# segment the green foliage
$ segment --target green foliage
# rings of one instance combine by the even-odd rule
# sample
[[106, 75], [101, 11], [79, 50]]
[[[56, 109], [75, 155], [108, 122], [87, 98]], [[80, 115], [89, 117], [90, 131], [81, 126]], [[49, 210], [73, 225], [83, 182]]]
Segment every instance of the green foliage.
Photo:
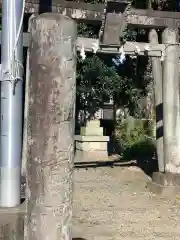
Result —
[[109, 66], [105, 64], [104, 60], [95, 55], [89, 55], [84, 61], [79, 57], [78, 56], [77, 75], [77, 95], [78, 105], [80, 109], [84, 109], [87, 112], [92, 116], [98, 108], [102, 106], [105, 101], [109, 100], [109, 97], [112, 96], [117, 89], [119, 85], [120, 79], [120, 77], [116, 72], [113, 66]]
[[[130, 114], [137, 117], [140, 113], [138, 103], [139, 99], [146, 95], [146, 86], [149, 82], [148, 83], [149, 79], [145, 80], [144, 76], [147, 71], [147, 67], [148, 59], [140, 57], [141, 58], [133, 59], [127, 56], [126, 63], [118, 67], [113, 64], [112, 60], [116, 56], [104, 55], [95, 55], [89, 54], [84, 62], [78, 55], [77, 74], [77, 113], [79, 109], [85, 109], [86, 112], [92, 112], [92, 108], [95, 111], [98, 107], [102, 106], [103, 102], [108, 100], [111, 97], [113, 97], [117, 106], [120, 107], [129, 108]], [[98, 37], [99, 27], [90, 25], [83, 24], [79, 24], [78, 33], [80, 36], [89, 37]], [[137, 36], [141, 35], [141, 41], [146, 41], [143, 39], [147, 38], [147, 31], [139, 31], [134, 32], [134, 36], [131, 37], [129, 29], [129, 39], [137, 40]]]
[[110, 97], [113, 97], [115, 101], [117, 107], [121, 107], [128, 108], [131, 115], [136, 117], [140, 117], [139, 101], [142, 97], [146, 95], [146, 84], [149, 82], [145, 80], [143, 76], [146, 71], [146, 65], [141, 64], [141, 68], [137, 69], [136, 64], [141, 61], [145, 64], [147, 62], [139, 59], [135, 60], [128, 57], [125, 65], [118, 67], [113, 66], [112, 56], [99, 56], [90, 54], [84, 61], [78, 56], [77, 73], [77, 105], [79, 109], [83, 109], [92, 115], [98, 108], [102, 106], [104, 102], [108, 101]]
[[139, 161], [139, 162], [146, 159], [147, 160], [153, 160], [151, 159], [155, 158], [156, 152], [156, 144], [154, 139], [150, 138], [145, 136], [144, 138], [140, 139], [136, 142], [127, 148], [125, 150], [123, 153], [123, 159], [128, 160], [130, 160], [135, 159]]
[[115, 98], [117, 106], [127, 108], [129, 109], [130, 115], [137, 117], [140, 117], [141, 113], [139, 106], [139, 100], [145, 96], [146, 96], [147, 92], [146, 86], [150, 83], [151, 79], [149, 78], [145, 79], [144, 77], [147, 73], [147, 69], [148, 59], [143, 57], [137, 57], [136, 59], [132, 59], [129, 57], [127, 57], [125, 64], [120, 66], [116, 69], [119, 75], [121, 75], [121, 80], [119, 88], [117, 92], [116, 93]]
[[172, 11], [176, 11], [177, 4], [177, 0], [134, 0], [133, 3], [133, 5], [137, 8], [142, 8], [146, 9], [147, 8], [151, 8], [155, 10], [163, 10]]
[[[176, 11], [177, 5], [177, 0], [150, 0], [151, 2], [152, 8], [156, 10], [158, 9], [159, 10], [174, 11]], [[139, 1], [141, 0], [137, 0]]]
[[119, 145], [120, 151], [122, 152], [131, 147], [138, 142], [144, 139], [145, 138], [149, 137], [153, 138], [153, 132], [152, 125], [148, 123], [150, 122], [147, 120], [136, 119], [131, 116], [128, 116], [126, 119], [120, 120], [117, 122], [116, 131], [116, 140]]
[[90, 24], [80, 23], [78, 25], [78, 36], [89, 37], [94, 38], [98, 38], [98, 34], [99, 32], [100, 26], [95, 26]]

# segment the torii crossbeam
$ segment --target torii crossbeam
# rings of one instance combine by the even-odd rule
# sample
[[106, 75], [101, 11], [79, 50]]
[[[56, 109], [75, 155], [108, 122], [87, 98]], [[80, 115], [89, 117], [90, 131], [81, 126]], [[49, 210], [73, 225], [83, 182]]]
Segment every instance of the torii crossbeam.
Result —
[[[126, 20], [128, 24], [135, 27], [139, 26], [145, 28], [167, 28], [165, 27], [174, 28], [180, 28], [180, 13], [178, 12], [157, 11], [140, 9], [134, 9], [132, 8], [126, 17]], [[101, 24], [104, 12], [105, 6], [104, 4], [92, 4], [79, 2], [67, 1], [56, 0], [52, 0], [52, 4], [51, 8], [52, 12], [57, 12], [70, 17], [79, 21], [85, 21], [89, 22], [93, 24]], [[27, 13], [38, 13], [40, 8], [40, 0], [26, 0], [25, 11]], [[117, 10], [116, 14], [118, 15], [119, 13]], [[47, 12], [49, 8], [47, 5]]]

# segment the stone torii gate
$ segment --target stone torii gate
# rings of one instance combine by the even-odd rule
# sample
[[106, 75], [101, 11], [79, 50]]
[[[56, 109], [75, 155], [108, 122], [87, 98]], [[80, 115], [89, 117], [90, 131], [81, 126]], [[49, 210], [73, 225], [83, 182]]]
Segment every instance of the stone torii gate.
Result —
[[[78, 38], [77, 43], [77, 48], [80, 49], [83, 44], [85, 51], [94, 51], [98, 53], [119, 53], [121, 46], [120, 37], [124, 28], [127, 24], [135, 27], [152, 28], [169, 28], [169, 30], [165, 31], [163, 36], [165, 35], [163, 44], [158, 44], [158, 40], [155, 32], [150, 33], [150, 46], [145, 43], [134, 43], [128, 42], [123, 45], [124, 49], [123, 50], [126, 54], [135, 55], [137, 54], [142, 55], [146, 54], [151, 57], [153, 57], [153, 74], [155, 82], [157, 86], [156, 96], [157, 108], [157, 119], [163, 113], [159, 114], [159, 109], [162, 109], [162, 99], [167, 93], [162, 93], [162, 80], [165, 81], [167, 75], [165, 71], [173, 71], [173, 68], [166, 68], [162, 70], [162, 65], [166, 65], [166, 61], [162, 64], [160, 64], [160, 59], [158, 61], [158, 57], [162, 59], [167, 55], [168, 49], [172, 47], [170, 39], [168, 39], [166, 44], [166, 37], [169, 31], [169, 38], [173, 29], [178, 29], [180, 26], [180, 13], [137, 9], [129, 8], [130, 1], [121, 0], [116, 2], [114, 1], [108, 1], [106, 5], [100, 4], [92, 4], [69, 2], [58, 2], [57, 0], [53, 0], [52, 5], [50, 10], [53, 12], [57, 12], [70, 17], [79, 21], [91, 22], [92, 24], [96, 24], [101, 21], [104, 26], [103, 33], [103, 40]], [[169, 153], [163, 156], [163, 152], [168, 149], [166, 141], [168, 131], [166, 127], [170, 128], [169, 123], [166, 126], [166, 120], [167, 110], [164, 103], [163, 107], [164, 111], [164, 143], [166, 146], [163, 151], [163, 142], [162, 137], [157, 139], [158, 157], [160, 171], [164, 172], [166, 168], [164, 165], [172, 160], [167, 160]], [[34, 0], [26, 0], [26, 13], [41, 11], [41, 3]], [[171, 172], [177, 172], [179, 171], [176, 167], [176, 171], [171, 165]], [[44, 12], [47, 8], [48, 11], [48, 6], [44, 6]], [[176, 46], [175, 42], [172, 38], [172, 43]], [[179, 152], [173, 149], [174, 154]], [[104, 20], [104, 12], [106, 12], [105, 19], [105, 23]], [[159, 129], [157, 135], [159, 138]], [[171, 47], [167, 47], [168, 43]], [[163, 102], [168, 102], [164, 99]], [[171, 111], [169, 108], [167, 112]], [[177, 63], [173, 66], [176, 67]], [[160, 125], [159, 121], [157, 125]], [[174, 134], [173, 134], [176, 139], [178, 141]]]
[[[177, 28], [180, 26], [180, 20], [175, 18], [176, 14], [169, 13], [174, 19], [162, 17], [155, 11], [151, 11], [151, 17], [145, 15], [143, 19], [151, 19], [147, 24], [138, 24], [144, 27], [161, 27], [166, 28], [163, 33], [162, 38], [162, 44], [158, 44], [157, 35], [155, 30], [150, 31], [149, 38], [151, 43], [136, 43], [128, 42], [124, 44], [115, 42], [109, 42], [108, 46], [99, 41], [99, 39], [77, 38], [76, 23], [71, 19], [64, 15], [48, 13], [40, 15], [36, 15], [31, 18], [29, 32], [24, 34], [24, 45], [29, 47], [26, 76], [27, 80], [25, 112], [25, 131], [27, 134], [24, 140], [24, 155], [27, 155], [27, 176], [25, 231], [25, 239], [29, 240], [60, 239], [64, 240], [71, 239], [72, 197], [74, 142], [75, 75], [76, 55], [76, 50], [80, 50], [83, 44], [85, 51], [91, 51], [97, 53], [122, 54], [122, 51], [127, 54], [136, 55], [146, 55], [152, 57], [153, 68], [153, 72], [156, 88], [156, 99], [157, 111], [161, 117], [163, 107], [163, 118], [164, 138], [163, 142], [158, 140], [158, 150], [159, 166], [161, 173], [155, 174], [154, 180], [163, 182], [168, 179], [172, 180], [175, 175], [174, 173], [178, 173], [180, 160], [179, 151], [179, 140], [178, 136], [179, 128], [179, 56], [180, 52]], [[140, 22], [139, 17], [132, 19], [128, 14], [126, 22], [131, 24], [130, 19], [136, 24]], [[162, 118], [157, 119], [157, 129], [162, 126]], [[31, 12], [36, 4], [26, 3], [26, 7], [31, 4]], [[93, 21], [97, 23], [101, 21], [100, 14], [98, 22], [98, 17]], [[13, 239], [21, 239], [18, 234]], [[157, 21], [152, 20], [152, 14], [154, 17]], [[15, 228], [15, 234], [19, 231]], [[130, 10], [136, 12], [141, 10]], [[73, 18], [78, 18], [75, 14]], [[19, 224], [15, 224], [16, 228]], [[82, 12], [80, 8], [78, 11]]]
[[[122, 45], [120, 40], [120, 36], [123, 36], [123, 31], [127, 24], [133, 27], [140, 27], [153, 29], [160, 28], [169, 28], [169, 30], [163, 32], [163, 44], [158, 44], [158, 39], [155, 30], [149, 34], [150, 46], [145, 43], [136, 43], [128, 42], [123, 45], [123, 50], [126, 54], [135, 55], [138, 53], [140, 55], [147, 55], [152, 58], [153, 70], [153, 75], [156, 87], [155, 87], [157, 111], [157, 138], [157, 146], [159, 169], [161, 173], [167, 170], [171, 172], [179, 172], [178, 168], [175, 169], [171, 164], [166, 168], [166, 164], [171, 162], [170, 154], [168, 148], [170, 139], [167, 145], [167, 139], [166, 139], [170, 132], [166, 128], [170, 129], [169, 121], [166, 125], [166, 116], [172, 111], [168, 108], [167, 112], [165, 96], [176, 95], [170, 92], [166, 93], [162, 91], [162, 80], [164, 88], [167, 74], [173, 76], [165, 71], [173, 71], [174, 68], [177, 68], [177, 63], [172, 67], [166, 67], [167, 54], [168, 50], [172, 47], [170, 38], [168, 41], [166, 35], [173, 35], [174, 29], [180, 28], [180, 13], [176, 12], [154, 11], [150, 9], [146, 10], [140, 9], [134, 9], [130, 7], [131, 0], [107, 1], [107, 4], [95, 4], [79, 3], [68, 1], [61, 2], [57, 0], [48, 1], [50, 5], [47, 4], [42, 6], [41, 1], [31, 0], [26, 0], [25, 11], [27, 13], [31, 13], [47, 11], [57, 12], [79, 21], [95, 24], [103, 24], [103, 39], [92, 39], [78, 38], [76, 45], [79, 51], [83, 45], [85, 50], [99, 53], [118, 54], [122, 49]], [[162, 102], [164, 102], [163, 106], [164, 118], [164, 143], [166, 146], [163, 151], [163, 140], [162, 136], [159, 138], [160, 129], [159, 124], [162, 124], [162, 119], [159, 122], [159, 115], [162, 118]], [[178, 137], [173, 134], [173, 142], [177, 143]], [[177, 156], [178, 152], [174, 146], [173, 156]], [[26, 36], [24, 41], [25, 45], [28, 45], [28, 37]], [[165, 57], [165, 61], [161, 65], [160, 61]], [[175, 42], [172, 38], [172, 43], [175, 44], [173, 48], [177, 47]], [[176, 162], [180, 162], [180, 157], [177, 157]], [[168, 85], [172, 81], [168, 80]], [[172, 117], [171, 121], [176, 121]], [[178, 124], [178, 121], [172, 124]], [[171, 45], [167, 47], [169, 43]]]
[[[96, 39], [78, 38], [76, 44], [78, 51], [83, 46], [86, 52], [91, 52], [90, 51], [99, 53], [120, 54], [122, 45], [119, 36], [121, 35], [125, 25], [129, 25], [137, 27], [150, 28], [162, 28], [177, 29], [180, 25], [180, 13], [172, 12], [167, 12], [137, 9], [127, 8], [130, 2], [122, 0], [118, 2], [109, 1], [106, 6], [102, 4], [90, 4], [70, 2], [70, 1], [61, 3], [56, 0], [52, 1], [51, 11], [61, 13], [79, 21], [91, 22], [93, 24], [101, 23], [103, 20], [105, 6], [107, 8], [105, 12], [106, 12], [103, 34], [103, 42]], [[123, 46], [123, 50], [126, 54], [133, 55], [147, 55], [153, 58], [153, 62], [160, 64], [153, 64], [153, 74], [155, 82], [158, 87], [156, 92], [157, 108], [157, 115], [159, 120], [159, 115], [163, 116], [159, 112], [161, 108], [162, 112], [162, 104], [158, 104], [162, 101], [162, 97], [166, 93], [162, 94], [162, 77], [164, 83], [165, 76], [162, 72], [162, 67], [159, 60], [157, 58], [163, 59], [167, 51], [166, 39], [163, 44], [158, 44], [158, 40], [155, 32], [150, 34], [150, 44], [144, 43], [140, 43], [126, 42]], [[163, 153], [167, 147], [163, 150], [163, 137], [157, 139], [157, 146], [159, 169], [161, 172], [165, 172], [165, 163], [172, 161], [170, 160], [164, 160], [164, 155], [166, 159], [168, 155]], [[26, 0], [26, 13], [38, 12], [41, 8], [41, 4], [33, 0]], [[24, 34], [24, 45], [28, 46], [29, 38], [27, 34]], [[167, 135], [166, 124], [165, 122], [164, 131], [164, 135]], [[172, 167], [170, 171], [176, 172], [179, 170]], [[164, 108], [164, 115], [166, 115], [166, 111]], [[158, 130], [157, 135], [158, 137], [160, 130]], [[169, 129], [169, 122], [168, 127]]]

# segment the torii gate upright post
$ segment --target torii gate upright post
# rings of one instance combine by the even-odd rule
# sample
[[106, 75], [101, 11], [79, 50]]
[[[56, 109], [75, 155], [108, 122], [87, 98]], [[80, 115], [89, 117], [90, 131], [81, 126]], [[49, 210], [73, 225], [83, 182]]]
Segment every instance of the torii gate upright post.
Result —
[[[159, 57], [152, 57], [152, 70], [154, 81], [155, 94], [156, 120], [156, 138], [157, 154], [159, 171], [163, 173], [165, 169], [164, 158], [163, 139], [163, 113], [162, 94], [162, 65]], [[150, 43], [155, 45], [158, 44], [158, 35], [155, 29], [154, 29], [150, 31], [149, 35], [149, 39]]]
[[75, 115], [76, 77], [76, 47], [77, 27], [75, 22], [69, 18], [60, 14], [44, 13], [44, 14], [33, 16], [30, 20], [29, 31], [30, 29], [31, 39], [29, 49], [29, 73], [26, 100], [28, 100], [26, 113], [27, 121], [27, 168], [26, 179], [27, 185], [26, 190], [27, 212], [25, 224], [25, 239], [32, 240], [59, 239], [63, 240], [72, 239], [71, 231], [72, 209], [73, 179], [74, 139]]
[[162, 37], [162, 43], [166, 44], [165, 51], [165, 58], [163, 64], [163, 111], [164, 133], [164, 148], [165, 170], [167, 172], [176, 173], [180, 173], [180, 114], [180, 110], [179, 87], [179, 50], [178, 29], [172, 29], [168, 28], [164, 30]]
[[163, 109], [163, 142], [164, 164], [165, 167], [164, 172], [154, 172], [152, 178], [152, 182], [147, 185], [152, 192], [160, 194], [163, 196], [172, 198], [178, 194], [179, 194], [180, 176], [180, 118], [179, 80], [179, 40], [178, 29], [168, 28], [163, 31], [162, 37], [162, 43], [165, 44], [164, 60], [162, 64], [162, 68], [163, 82], [162, 87]]

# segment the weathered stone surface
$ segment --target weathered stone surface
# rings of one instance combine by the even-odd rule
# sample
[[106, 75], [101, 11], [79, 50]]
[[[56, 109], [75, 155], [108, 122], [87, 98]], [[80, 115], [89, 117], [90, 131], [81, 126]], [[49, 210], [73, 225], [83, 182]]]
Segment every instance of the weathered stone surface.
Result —
[[161, 185], [166, 186], [179, 186], [180, 188], [180, 174], [169, 173], [165, 173], [155, 172], [154, 174], [153, 172], [152, 181], [154, 182]]
[[98, 128], [100, 127], [100, 121], [98, 120], [90, 120], [92, 121], [88, 121], [86, 125], [87, 127], [91, 127]]
[[88, 162], [103, 161], [107, 161], [108, 159], [108, 155], [107, 150], [105, 151], [96, 150], [92, 151], [76, 150], [75, 158], [75, 162]]
[[75, 81], [76, 75], [76, 49], [75, 45], [76, 37], [76, 25], [73, 20], [58, 14], [53, 14], [49, 13], [35, 16], [30, 20], [31, 30], [31, 36], [29, 64], [30, 70], [29, 88], [28, 125], [28, 140], [27, 175], [26, 179], [27, 183], [27, 190], [26, 194], [27, 202], [27, 215], [25, 227], [26, 240], [46, 240], [44, 239], [60, 240], [71, 239], [72, 196], [73, 172], [74, 144], [75, 106], [75, 97], [76, 85]]
[[152, 177], [152, 182], [148, 182], [147, 186], [151, 192], [158, 194], [162, 196], [166, 196], [167, 197], [172, 198], [176, 197], [176, 195], [180, 194], [180, 174], [169, 173], [165, 173], [155, 172]]
[[75, 162], [83, 162], [102, 161], [107, 161], [108, 159], [107, 142], [109, 141], [109, 137], [107, 136], [103, 136], [103, 127], [100, 127], [100, 121], [98, 120], [91, 120], [87, 123], [86, 127], [81, 127], [81, 135], [79, 136], [75, 135], [76, 147], [76, 151]]
[[85, 127], [81, 127], [80, 131], [80, 135], [85, 136], [103, 136], [103, 127], [100, 127], [100, 121], [98, 120], [91, 120], [89, 121], [88, 121], [86, 126]]
[[108, 144], [109, 138], [108, 136], [84, 136], [76, 135], [75, 138], [76, 145], [75, 162], [84, 162], [103, 161], [107, 161], [108, 159], [107, 142]]
[[[48, 9], [43, 12], [48, 12], [49, 8], [53, 12], [57, 12], [75, 19], [79, 20], [84, 20], [96, 23], [102, 21], [105, 5], [106, 4], [92, 4], [80, 2], [68, 1], [61, 1], [53, 0], [50, 5], [45, 3]], [[179, 28], [180, 24], [180, 16], [179, 12], [158, 11], [154, 11], [145, 9], [134, 9], [132, 8], [129, 12], [126, 19], [127, 23], [136, 26], [134, 27], [140, 26], [152, 28], [157, 28], [168, 27]], [[26, 13], [30, 13], [39, 12], [42, 4], [39, 4], [39, 1], [35, 0], [26, 0], [25, 11]], [[117, 13], [118, 16], [120, 12], [119, 9], [116, 9]]]
[[93, 126], [90, 126], [86, 127], [81, 127], [80, 131], [80, 135], [85, 136], [103, 136], [103, 128], [101, 127], [96, 128]]
[[149, 182], [147, 185], [147, 187], [149, 190], [151, 192], [162, 197], [168, 198], [171, 199], [176, 199], [176, 198], [180, 193], [180, 187], [176, 186], [166, 186], [160, 185], [154, 182]]
[[24, 240], [24, 226], [25, 208], [25, 204], [22, 204], [15, 208], [0, 208], [0, 239], [3, 240]]
[[[164, 155], [163, 142], [163, 117], [162, 90], [162, 85], [163, 80], [162, 71], [162, 64], [160, 58], [154, 57], [151, 58], [152, 64], [152, 71], [154, 83], [155, 98], [156, 112], [156, 143], [157, 149], [158, 165], [160, 173], [165, 171]], [[149, 39], [150, 43], [155, 45], [159, 43], [158, 38], [158, 34], [156, 30], [152, 29], [149, 33]]]
[[85, 142], [108, 142], [109, 140], [109, 136], [87, 136], [75, 135], [74, 138], [76, 141]]
[[80, 150], [89, 151], [107, 151], [107, 142], [80, 142], [76, 141], [76, 149]]
[[165, 49], [165, 56], [163, 64], [163, 123], [164, 129], [163, 127], [164, 145], [164, 152], [165, 172], [180, 173], [180, 138], [179, 134], [180, 130], [180, 120], [179, 122], [180, 114], [180, 103], [179, 98], [180, 100], [179, 87], [179, 54], [178, 49], [179, 43], [179, 33], [178, 35], [179, 29], [174, 29], [168, 28], [163, 31], [162, 37], [162, 43], [168, 45]]

